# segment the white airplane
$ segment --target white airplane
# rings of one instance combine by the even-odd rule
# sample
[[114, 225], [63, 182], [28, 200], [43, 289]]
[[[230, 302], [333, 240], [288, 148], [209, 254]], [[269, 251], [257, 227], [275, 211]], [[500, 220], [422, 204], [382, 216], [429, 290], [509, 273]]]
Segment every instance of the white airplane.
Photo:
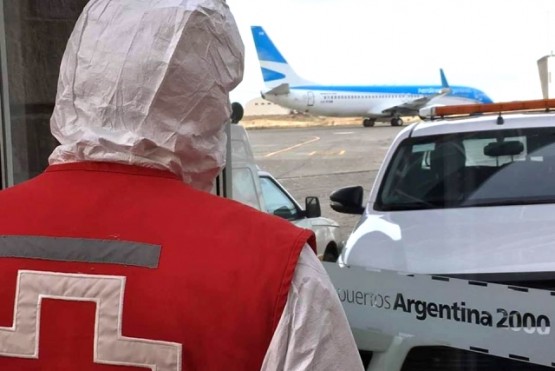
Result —
[[307, 81], [297, 75], [279, 51], [261, 26], [252, 26], [251, 29], [265, 85], [268, 90], [261, 93], [262, 98], [284, 107], [301, 112], [314, 115], [342, 117], [353, 117], [360, 116], [364, 117], [363, 126], [370, 127], [374, 125], [376, 121], [385, 121], [390, 120], [391, 126], [400, 126], [403, 122], [400, 116], [411, 116], [420, 115], [421, 108], [425, 111], [431, 107], [449, 105], [485, 103], [492, 103], [491, 99], [483, 92], [475, 88], [463, 86], [449, 86], [442, 69], [440, 69], [441, 85], [377, 85], [355, 86], [322, 85]]

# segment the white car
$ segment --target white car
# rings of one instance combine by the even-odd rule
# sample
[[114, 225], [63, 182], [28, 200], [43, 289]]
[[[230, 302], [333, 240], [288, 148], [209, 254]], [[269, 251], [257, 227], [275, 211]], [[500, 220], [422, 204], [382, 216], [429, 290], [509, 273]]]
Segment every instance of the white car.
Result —
[[[415, 273], [429, 274], [554, 290], [555, 279], [555, 115], [547, 113], [508, 113], [501, 115], [490, 115], [416, 123], [402, 130], [393, 141], [374, 182], [367, 205], [363, 205], [362, 187], [354, 186], [341, 189], [331, 195], [332, 208], [339, 212], [362, 214], [360, 221], [352, 232], [339, 259], [340, 264]], [[447, 370], [512, 370], [543, 370], [547, 367], [524, 363], [520, 361], [446, 347], [422, 341], [417, 337], [408, 337], [385, 348], [379, 339], [364, 339], [362, 353], [366, 360], [367, 370], [382, 371], [384, 364], [394, 365], [386, 371]], [[373, 353], [372, 362], [366, 358]]]
[[319, 198], [311, 196], [305, 198], [305, 206], [304, 210], [293, 197], [270, 173], [260, 170], [259, 175], [265, 207], [267, 212], [290, 221], [300, 227], [311, 229], [316, 234], [317, 253], [320, 258], [325, 261], [335, 262], [337, 259], [341, 250], [339, 225], [334, 220], [321, 216], [321, 212]]
[[[231, 154], [231, 167], [227, 169], [226, 176], [221, 176], [213, 192], [228, 197], [231, 192], [231, 198], [261, 211], [270, 213], [288, 220], [300, 227], [310, 229], [315, 233], [317, 253], [320, 259], [331, 262], [335, 262], [340, 254], [342, 246], [339, 227], [338, 223], [322, 216], [318, 197], [306, 197], [304, 210], [298, 203], [285, 189], [280, 183], [267, 172], [261, 170], [257, 167], [247, 133], [244, 126], [233, 124], [230, 128], [230, 143], [229, 150]], [[231, 181], [230, 191], [226, 185], [226, 179]], [[226, 192], [218, 192], [219, 188]]]

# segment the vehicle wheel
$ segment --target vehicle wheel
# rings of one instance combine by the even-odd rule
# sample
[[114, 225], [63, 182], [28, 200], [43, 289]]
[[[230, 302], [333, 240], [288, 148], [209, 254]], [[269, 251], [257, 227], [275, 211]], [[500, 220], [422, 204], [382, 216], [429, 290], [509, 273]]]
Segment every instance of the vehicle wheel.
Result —
[[366, 127], [373, 127], [375, 123], [375, 120], [369, 119], [364, 119], [363, 122], [363, 126]]
[[322, 260], [326, 262], [336, 262], [339, 256], [338, 252], [337, 247], [334, 243], [329, 243], [324, 253]]

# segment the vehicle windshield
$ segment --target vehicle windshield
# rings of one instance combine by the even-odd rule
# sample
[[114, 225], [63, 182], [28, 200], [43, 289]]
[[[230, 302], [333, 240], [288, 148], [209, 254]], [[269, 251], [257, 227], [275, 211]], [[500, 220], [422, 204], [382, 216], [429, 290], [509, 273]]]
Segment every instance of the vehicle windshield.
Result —
[[515, 130], [501, 130], [408, 138], [398, 148], [392, 159], [377, 197], [375, 208], [384, 211], [502, 205], [510, 205], [544, 203], [555, 203], [555, 128], [532, 128]]

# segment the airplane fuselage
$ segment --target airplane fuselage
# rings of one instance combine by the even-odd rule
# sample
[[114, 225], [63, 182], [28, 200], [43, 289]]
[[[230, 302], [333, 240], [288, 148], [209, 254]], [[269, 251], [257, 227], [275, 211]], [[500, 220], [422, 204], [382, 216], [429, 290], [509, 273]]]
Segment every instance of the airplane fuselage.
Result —
[[[438, 94], [441, 90], [442, 86], [395, 86], [373, 87], [344, 87], [338, 88], [313, 86], [291, 88], [289, 94], [264, 94], [265, 99], [282, 106], [301, 112], [314, 115], [345, 117], [359, 116], [373, 118], [386, 118], [396, 115], [417, 115], [418, 111], [410, 112], [382, 112], [388, 108], [398, 106], [429, 96]], [[451, 86], [451, 94], [433, 98], [432, 105], [472, 104], [477, 102], [486, 103], [492, 102], [489, 98], [476, 89], [460, 86]]]
[[450, 86], [441, 67], [440, 74], [441, 85], [360, 85], [356, 86], [336, 85], [324, 85], [313, 83], [297, 75], [260, 25], [251, 28], [260, 64], [263, 79], [267, 90], [262, 93], [263, 98], [283, 107], [309, 114], [323, 116], [349, 117], [364, 116], [363, 123], [365, 127], [373, 126], [376, 121], [389, 118], [392, 126], [402, 125], [401, 116], [410, 116], [421, 115], [422, 111], [434, 106], [485, 103], [492, 103], [491, 99], [481, 91], [474, 88], [462, 86]]

